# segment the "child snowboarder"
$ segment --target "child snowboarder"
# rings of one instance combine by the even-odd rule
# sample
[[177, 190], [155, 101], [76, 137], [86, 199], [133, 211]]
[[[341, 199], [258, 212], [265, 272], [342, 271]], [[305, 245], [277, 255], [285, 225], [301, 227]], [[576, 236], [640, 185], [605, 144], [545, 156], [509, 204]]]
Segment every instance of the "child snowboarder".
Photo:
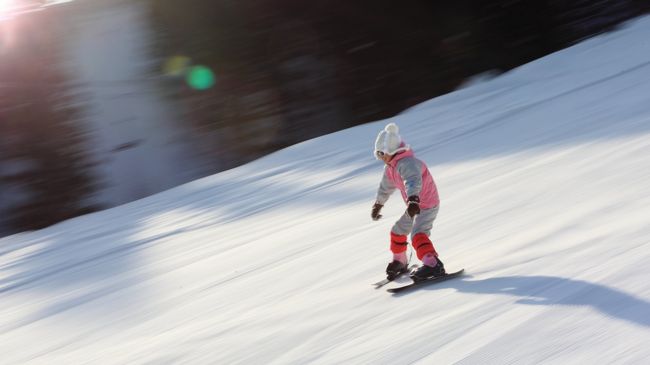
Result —
[[379, 134], [376, 140], [374, 152], [377, 159], [381, 160], [386, 164], [381, 182], [377, 192], [376, 201], [372, 208], [371, 216], [374, 221], [382, 217], [380, 212], [384, 204], [395, 190], [399, 189], [408, 209], [393, 226], [390, 233], [390, 248], [393, 254], [393, 260], [386, 269], [387, 277], [391, 280], [408, 271], [408, 265], [406, 253], [408, 245], [407, 236], [411, 234], [412, 243], [418, 257], [424, 264], [410, 275], [415, 280], [423, 280], [439, 276], [445, 275], [445, 269], [429, 237], [431, 229], [439, 208], [439, 198], [437, 188], [426, 164], [415, 157], [409, 145], [405, 144], [399, 134], [398, 126], [391, 122]]

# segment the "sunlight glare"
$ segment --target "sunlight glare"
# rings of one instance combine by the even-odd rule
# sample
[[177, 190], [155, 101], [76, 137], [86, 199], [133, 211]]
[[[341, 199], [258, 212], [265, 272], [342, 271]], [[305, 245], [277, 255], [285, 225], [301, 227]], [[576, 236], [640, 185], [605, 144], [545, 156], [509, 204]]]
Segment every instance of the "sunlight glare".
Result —
[[15, 0], [0, 0], [0, 18], [7, 14], [11, 8], [14, 1]]

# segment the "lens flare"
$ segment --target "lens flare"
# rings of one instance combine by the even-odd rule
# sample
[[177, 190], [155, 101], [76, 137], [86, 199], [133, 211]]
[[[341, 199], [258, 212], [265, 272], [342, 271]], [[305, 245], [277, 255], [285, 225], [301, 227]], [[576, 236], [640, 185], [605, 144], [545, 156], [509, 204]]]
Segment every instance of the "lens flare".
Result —
[[14, 0], [0, 0], [0, 19], [1, 19], [9, 15], [9, 13], [12, 9], [14, 4]]
[[198, 90], [206, 90], [214, 86], [215, 82], [215, 76], [211, 69], [205, 66], [198, 65], [191, 67], [187, 75], [186, 81], [191, 88]]
[[177, 77], [181, 77], [186, 75], [190, 67], [191, 63], [191, 59], [188, 57], [180, 55], [176, 55], [167, 59], [163, 66], [163, 71], [164, 75], [168, 76]]

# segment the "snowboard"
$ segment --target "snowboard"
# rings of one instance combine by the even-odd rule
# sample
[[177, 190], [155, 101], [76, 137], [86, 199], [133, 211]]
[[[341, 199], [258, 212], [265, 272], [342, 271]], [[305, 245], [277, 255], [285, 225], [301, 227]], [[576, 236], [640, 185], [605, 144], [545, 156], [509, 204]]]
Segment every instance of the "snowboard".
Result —
[[464, 269], [441, 276], [430, 279], [414, 281], [411, 283], [401, 287], [391, 288], [387, 289], [388, 292], [393, 293], [398, 293], [402, 292], [416, 288], [425, 286], [430, 285], [441, 282], [461, 276], [464, 272]]
[[406, 272], [401, 274], [394, 278], [392, 280], [387, 278], [376, 283], [372, 284], [375, 288], [376, 289], [378, 289], [391, 282], [407, 274], [409, 274], [419, 266], [414, 264], [409, 266]]

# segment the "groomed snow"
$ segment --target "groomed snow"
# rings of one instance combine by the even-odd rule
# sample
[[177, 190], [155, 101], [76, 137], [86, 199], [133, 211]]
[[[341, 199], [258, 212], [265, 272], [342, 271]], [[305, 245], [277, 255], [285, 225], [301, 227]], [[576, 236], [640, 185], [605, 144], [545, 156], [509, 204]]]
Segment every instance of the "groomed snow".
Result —
[[384, 209], [385, 219], [375, 223], [368, 217], [383, 166], [371, 156], [375, 136], [388, 121], [379, 121], [301, 143], [251, 163], [118, 208], [74, 219], [43, 230], [0, 239], [0, 364], [614, 364], [650, 364], [650, 108], [650, 19], [646, 16], [611, 34], [596, 37], [486, 82], [429, 101], [390, 119], [400, 126], [403, 137], [429, 165], [440, 189], [442, 205], [432, 238], [449, 270], [465, 267], [468, 276], [396, 297], [369, 284], [381, 279], [389, 257], [388, 230], [405, 207], [396, 193]]

